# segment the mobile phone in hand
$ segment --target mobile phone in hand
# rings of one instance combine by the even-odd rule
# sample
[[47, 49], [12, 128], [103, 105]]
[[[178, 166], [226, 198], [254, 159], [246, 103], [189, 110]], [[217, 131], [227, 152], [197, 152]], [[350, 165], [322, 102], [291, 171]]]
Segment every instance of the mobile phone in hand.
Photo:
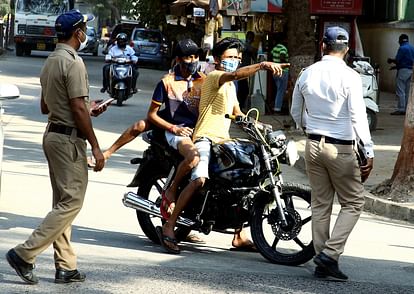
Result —
[[112, 101], [116, 100], [114, 98], [110, 98], [106, 100], [105, 100], [97, 105], [96, 108], [103, 107], [101, 106], [109, 105]]

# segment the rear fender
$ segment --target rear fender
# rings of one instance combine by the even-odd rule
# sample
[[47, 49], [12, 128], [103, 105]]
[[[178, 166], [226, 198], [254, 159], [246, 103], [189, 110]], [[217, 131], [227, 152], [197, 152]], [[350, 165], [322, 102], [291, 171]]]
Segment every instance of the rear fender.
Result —
[[168, 163], [168, 161], [163, 161], [150, 152], [152, 151], [147, 149], [144, 153], [143, 157], [140, 161], [139, 167], [138, 167], [136, 172], [130, 184], [127, 185], [127, 187], [138, 187], [142, 180], [148, 179], [149, 176], [161, 173], [164, 174], [168, 174], [171, 168], [171, 164]]

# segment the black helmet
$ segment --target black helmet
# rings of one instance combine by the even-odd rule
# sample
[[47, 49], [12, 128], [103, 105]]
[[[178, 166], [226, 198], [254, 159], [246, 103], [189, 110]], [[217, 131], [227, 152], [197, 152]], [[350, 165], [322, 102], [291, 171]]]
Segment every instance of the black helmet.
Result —
[[127, 44], [128, 38], [126, 34], [124, 33], [119, 33], [116, 37], [118, 47], [123, 48], [125, 48]]

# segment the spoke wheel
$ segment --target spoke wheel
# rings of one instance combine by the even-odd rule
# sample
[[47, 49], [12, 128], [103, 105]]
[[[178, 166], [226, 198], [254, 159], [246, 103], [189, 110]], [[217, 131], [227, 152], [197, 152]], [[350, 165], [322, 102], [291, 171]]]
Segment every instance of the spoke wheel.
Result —
[[310, 207], [311, 193], [310, 188], [302, 185], [292, 184], [284, 184], [282, 187], [282, 199], [285, 208], [284, 212], [288, 225], [284, 227], [281, 224], [275, 204], [268, 204], [264, 196], [256, 202], [252, 218], [251, 233], [254, 242], [259, 251], [265, 258], [274, 263], [286, 265], [299, 265], [307, 262], [314, 256], [314, 252], [311, 229], [311, 211]]
[[[138, 195], [155, 203], [156, 203], [158, 207], [161, 203], [161, 193], [166, 181], [166, 175], [157, 174], [145, 180], [142, 180], [137, 193]], [[157, 244], [160, 244], [159, 239], [156, 233], [155, 228], [157, 226], [162, 226], [164, 222], [161, 218], [154, 216], [148, 214], [137, 210], [136, 212], [137, 218], [141, 228], [146, 236], [152, 241]], [[191, 229], [186, 227], [177, 227], [175, 231], [175, 235], [178, 241], [184, 241], [188, 235], [191, 231]]]

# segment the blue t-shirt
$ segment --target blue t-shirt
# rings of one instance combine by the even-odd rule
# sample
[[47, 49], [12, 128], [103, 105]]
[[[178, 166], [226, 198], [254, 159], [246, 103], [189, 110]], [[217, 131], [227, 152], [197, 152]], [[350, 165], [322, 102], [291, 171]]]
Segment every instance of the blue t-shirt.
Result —
[[198, 107], [201, 94], [201, 86], [205, 76], [196, 72], [189, 81], [182, 79], [178, 65], [174, 69], [174, 74], [168, 74], [158, 83], [153, 93], [152, 102], [160, 105], [164, 105], [164, 107], [158, 111], [158, 115], [165, 120], [176, 125], [181, 125], [194, 128], [198, 117]]
[[401, 68], [411, 69], [413, 68], [414, 58], [414, 47], [407, 42], [403, 42], [400, 46], [397, 52], [396, 59], [395, 57], [397, 69], [403, 69]]

